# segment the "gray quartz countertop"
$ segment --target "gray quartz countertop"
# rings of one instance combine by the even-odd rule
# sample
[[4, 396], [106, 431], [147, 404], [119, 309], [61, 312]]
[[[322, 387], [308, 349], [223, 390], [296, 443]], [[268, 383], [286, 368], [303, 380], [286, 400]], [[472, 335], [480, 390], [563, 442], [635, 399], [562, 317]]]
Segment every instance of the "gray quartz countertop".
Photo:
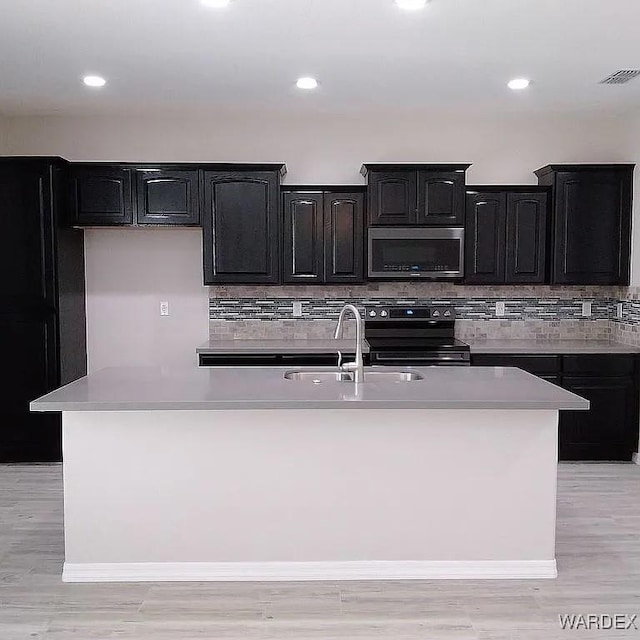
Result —
[[[265, 339], [211, 340], [196, 348], [196, 353], [201, 354], [239, 354], [246, 353], [261, 354], [274, 353], [278, 354], [297, 353], [301, 354], [308, 353], [335, 353], [339, 350], [349, 354], [355, 352], [355, 343], [354, 339], [335, 340], [331, 339], [294, 339], [289, 340]], [[369, 349], [367, 342], [363, 340], [363, 352], [367, 353]]]
[[640, 353], [640, 348], [620, 343], [598, 340], [556, 340], [542, 341], [522, 339], [518, 340], [512, 339], [490, 339], [482, 341], [469, 341], [472, 353], [481, 354], [585, 354], [598, 354], [602, 353], [619, 354], [631, 354]]
[[284, 380], [285, 367], [202, 368], [194, 366], [186, 369], [143, 367], [125, 367], [105, 369], [89, 375], [31, 402], [32, 411], [140, 411], [288, 409], [451, 409], [540, 410], [587, 409], [589, 404], [585, 399], [519, 369], [495, 367], [436, 367], [411, 369], [422, 374], [423, 380], [411, 382], [386, 382], [367, 380], [360, 384], [334, 381], [319, 383]]

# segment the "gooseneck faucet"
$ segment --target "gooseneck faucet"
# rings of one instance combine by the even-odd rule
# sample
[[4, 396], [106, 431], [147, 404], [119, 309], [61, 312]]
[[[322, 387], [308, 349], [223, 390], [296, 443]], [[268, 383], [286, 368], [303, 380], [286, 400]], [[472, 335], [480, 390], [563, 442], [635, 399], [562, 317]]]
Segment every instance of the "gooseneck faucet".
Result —
[[351, 312], [356, 322], [356, 358], [354, 362], [348, 362], [340, 364], [340, 368], [345, 371], [350, 371], [354, 372], [354, 382], [359, 383], [364, 382], [364, 370], [362, 346], [362, 318], [358, 309], [353, 304], [347, 304], [342, 309], [340, 313], [334, 336], [335, 340], [341, 338], [343, 334], [343, 327], [344, 319], [347, 313]]

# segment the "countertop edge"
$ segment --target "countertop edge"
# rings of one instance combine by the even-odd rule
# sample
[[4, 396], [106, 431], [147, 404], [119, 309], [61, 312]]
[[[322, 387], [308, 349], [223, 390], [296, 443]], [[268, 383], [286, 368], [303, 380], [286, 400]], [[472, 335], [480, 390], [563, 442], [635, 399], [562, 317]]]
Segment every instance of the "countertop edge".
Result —
[[278, 410], [284, 411], [295, 410], [320, 410], [339, 409], [343, 410], [374, 409], [388, 409], [401, 410], [405, 409], [436, 410], [484, 410], [497, 411], [542, 410], [550, 411], [573, 410], [584, 411], [589, 409], [589, 401], [577, 401], [573, 402], [563, 402], [561, 406], [556, 402], [540, 402], [498, 403], [494, 401], [459, 401], [455, 403], [435, 402], [429, 403], [405, 401], [389, 401], [377, 402], [373, 401], [307, 402], [259, 402], [252, 405], [246, 402], [190, 403], [172, 403], [160, 404], [156, 402], [150, 403], [119, 403], [31, 402], [30, 411], [41, 413], [50, 412], [129, 412], [152, 411], [218, 411], [231, 410], [235, 411]]

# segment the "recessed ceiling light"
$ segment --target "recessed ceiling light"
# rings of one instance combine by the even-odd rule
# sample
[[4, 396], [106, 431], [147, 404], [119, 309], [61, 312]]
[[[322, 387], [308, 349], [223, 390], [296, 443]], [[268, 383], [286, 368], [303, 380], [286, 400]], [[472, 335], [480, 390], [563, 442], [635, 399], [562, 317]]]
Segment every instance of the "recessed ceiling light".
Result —
[[207, 7], [216, 8], [225, 8], [229, 6], [232, 0], [200, 0], [203, 5]]
[[307, 90], [314, 89], [319, 85], [316, 79], [312, 77], [302, 77], [297, 80], [296, 85], [298, 88]]
[[526, 89], [530, 84], [530, 80], [523, 78], [517, 78], [512, 80], [508, 83], [508, 87], [513, 90], [519, 90]]
[[102, 87], [106, 85], [106, 81], [103, 77], [95, 75], [88, 75], [83, 78], [83, 83], [87, 86], [97, 88]]
[[395, 0], [397, 6], [405, 10], [418, 10], [424, 8], [429, 0]]

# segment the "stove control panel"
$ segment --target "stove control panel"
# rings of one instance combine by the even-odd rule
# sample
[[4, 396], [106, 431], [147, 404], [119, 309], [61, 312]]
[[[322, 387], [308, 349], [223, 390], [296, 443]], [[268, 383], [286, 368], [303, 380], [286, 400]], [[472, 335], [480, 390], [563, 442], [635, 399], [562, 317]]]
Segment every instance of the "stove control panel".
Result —
[[397, 306], [399, 307], [379, 307], [366, 309], [365, 318], [366, 321], [383, 321], [388, 320], [399, 321], [397, 320], [408, 321], [416, 320], [425, 321], [451, 321], [455, 320], [455, 309], [450, 306], [444, 306], [422, 307], [418, 306], [412, 307]]

